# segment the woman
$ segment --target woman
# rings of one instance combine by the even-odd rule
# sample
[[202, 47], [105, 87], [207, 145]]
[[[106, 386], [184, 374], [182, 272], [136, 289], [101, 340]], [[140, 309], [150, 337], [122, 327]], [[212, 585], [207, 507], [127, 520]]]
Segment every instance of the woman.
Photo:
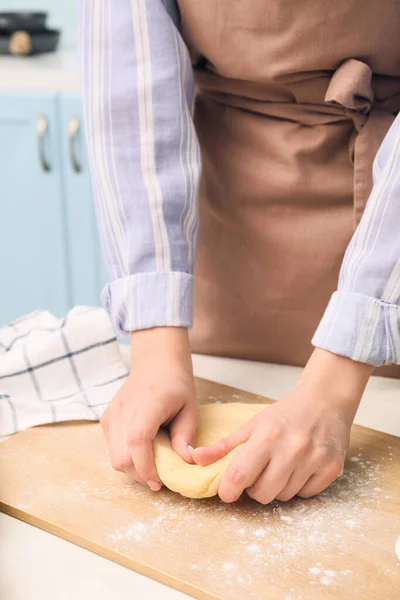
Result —
[[[118, 330], [131, 333], [132, 373], [103, 415], [102, 424], [114, 467], [157, 490], [162, 486], [153, 462], [152, 442], [160, 426], [168, 423], [173, 447], [186, 461], [207, 465], [240, 444], [245, 444], [228, 466], [218, 493], [225, 502], [235, 501], [244, 490], [259, 502], [318, 494], [342, 472], [351, 424], [374, 366], [400, 362], [400, 191], [398, 182], [400, 123], [393, 124], [374, 163], [375, 186], [361, 220], [371, 186], [373, 158], [400, 107], [400, 48], [397, 43], [400, 11], [394, 0], [379, 8], [374, 0], [312, 0], [299, 8], [293, 0], [178, 0], [122, 0], [114, 5], [104, 0], [86, 0], [81, 9], [83, 84], [87, 137], [100, 230], [112, 280], [102, 296]], [[201, 146], [200, 228], [196, 259], [194, 313], [191, 347], [195, 351], [307, 365], [298, 385], [290, 395], [262, 412], [240, 430], [212, 447], [193, 449], [196, 409], [188, 331], [192, 324], [195, 245], [198, 224], [197, 200], [200, 177], [200, 150]], [[310, 340], [335, 287], [344, 252], [359, 222], [343, 263], [339, 285], [314, 336], [312, 355]], [[193, 72], [198, 89], [192, 121]]]

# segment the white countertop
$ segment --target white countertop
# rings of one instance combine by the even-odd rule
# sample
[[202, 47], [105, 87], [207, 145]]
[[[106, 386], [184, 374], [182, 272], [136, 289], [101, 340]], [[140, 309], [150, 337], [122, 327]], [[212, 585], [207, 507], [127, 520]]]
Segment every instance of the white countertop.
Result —
[[[5, 515], [0, 515], [0, 597], [6, 600], [90, 600], [126, 600], [139, 599], [175, 600], [190, 598], [185, 595], [50, 534]], [[290, 391], [295, 383], [300, 372], [298, 368], [202, 356], [194, 356], [194, 366], [196, 375], [248, 391], [278, 399]], [[395, 435], [400, 436], [400, 380], [377, 378], [371, 379], [356, 418], [356, 423]]]
[[76, 51], [72, 49], [65, 49], [56, 52], [33, 56], [24, 57], [0, 56], [0, 89], [14, 90], [39, 91], [72, 92], [78, 92], [80, 88], [80, 77], [78, 60]]

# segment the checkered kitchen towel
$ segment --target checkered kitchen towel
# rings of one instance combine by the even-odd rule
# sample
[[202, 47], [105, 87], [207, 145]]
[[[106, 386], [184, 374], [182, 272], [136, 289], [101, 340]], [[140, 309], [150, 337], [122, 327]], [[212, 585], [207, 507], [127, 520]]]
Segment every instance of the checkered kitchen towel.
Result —
[[75, 307], [61, 320], [46, 311], [37, 311], [0, 329], [0, 435], [8, 435], [35, 425], [70, 420], [97, 420], [127, 375], [128, 369], [124, 362], [107, 312], [103, 308]]

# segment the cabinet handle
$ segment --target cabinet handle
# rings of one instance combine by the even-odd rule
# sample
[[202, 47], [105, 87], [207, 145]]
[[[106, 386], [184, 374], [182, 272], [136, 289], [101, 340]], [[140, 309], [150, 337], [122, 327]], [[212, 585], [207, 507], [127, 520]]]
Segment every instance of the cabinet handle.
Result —
[[51, 166], [46, 157], [45, 150], [45, 139], [48, 132], [48, 118], [44, 114], [40, 114], [38, 118], [37, 125], [37, 135], [38, 149], [39, 161], [42, 168], [45, 172], [51, 172]]
[[75, 173], [79, 173], [82, 171], [82, 167], [77, 158], [76, 151], [76, 141], [78, 133], [80, 128], [80, 124], [79, 120], [76, 116], [72, 116], [69, 120], [68, 125], [69, 151], [71, 167]]

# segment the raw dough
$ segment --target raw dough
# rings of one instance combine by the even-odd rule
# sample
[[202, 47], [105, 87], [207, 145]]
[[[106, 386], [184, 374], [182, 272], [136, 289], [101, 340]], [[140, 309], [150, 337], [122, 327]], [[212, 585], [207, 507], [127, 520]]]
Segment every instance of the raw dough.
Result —
[[[240, 446], [233, 450], [221, 459], [207, 466], [193, 465], [187, 463], [177, 454], [172, 449], [168, 433], [164, 430], [160, 430], [154, 442], [154, 450], [156, 467], [160, 478], [166, 487], [189, 498], [204, 498], [216, 496], [223, 473], [234, 454]], [[196, 438], [196, 447], [212, 444], [236, 430], [264, 408], [266, 404], [227, 403], [202, 405], [199, 409], [199, 421]]]

